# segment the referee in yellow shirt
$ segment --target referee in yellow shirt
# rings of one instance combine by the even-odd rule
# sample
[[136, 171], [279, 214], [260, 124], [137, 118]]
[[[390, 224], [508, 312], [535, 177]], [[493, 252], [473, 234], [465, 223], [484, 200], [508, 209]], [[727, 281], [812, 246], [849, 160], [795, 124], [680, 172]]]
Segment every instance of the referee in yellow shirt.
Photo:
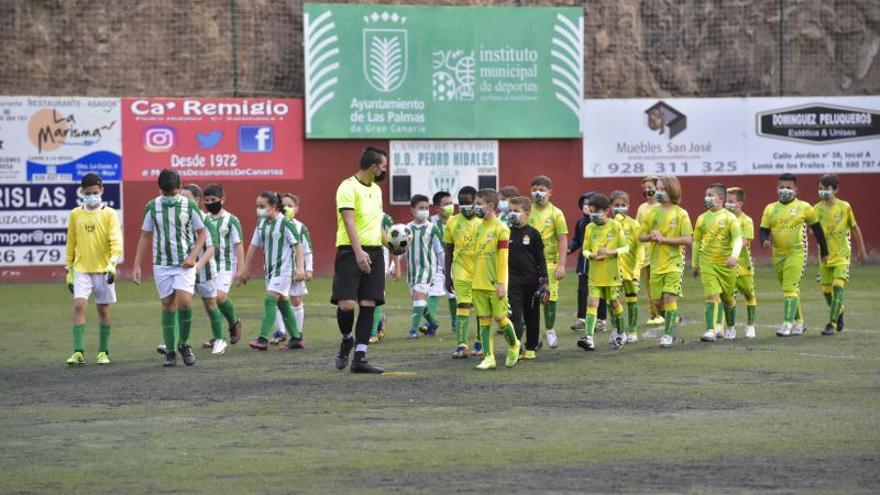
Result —
[[[382, 369], [367, 363], [366, 356], [376, 305], [384, 305], [385, 272], [382, 248], [383, 242], [382, 218], [383, 214], [382, 190], [378, 185], [386, 176], [388, 163], [386, 151], [368, 146], [361, 156], [359, 170], [340, 184], [336, 193], [337, 227], [336, 245], [337, 249], [334, 268], [331, 303], [337, 305], [337, 320], [342, 338], [340, 350], [335, 362], [337, 368], [341, 370], [348, 366], [351, 349], [355, 350], [354, 359], [351, 363], [351, 373], [383, 373]], [[355, 308], [359, 308], [357, 320], [355, 325]]]
[[102, 202], [101, 196], [104, 190], [101, 177], [89, 172], [81, 180], [82, 205], [72, 210], [69, 217], [66, 246], [67, 286], [74, 296], [73, 335], [74, 352], [66, 362], [68, 366], [80, 366], [84, 364], [86, 310], [90, 298], [93, 294], [100, 319], [99, 348], [95, 363], [101, 365], [109, 364], [109, 342], [111, 327], [110, 305], [116, 302], [115, 284], [116, 265], [122, 254], [123, 244], [121, 231], [116, 211]]

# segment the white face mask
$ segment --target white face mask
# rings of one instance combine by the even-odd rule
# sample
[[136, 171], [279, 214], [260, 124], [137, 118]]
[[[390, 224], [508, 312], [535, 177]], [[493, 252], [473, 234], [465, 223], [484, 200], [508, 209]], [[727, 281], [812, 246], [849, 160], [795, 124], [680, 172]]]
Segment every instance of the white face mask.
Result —
[[542, 191], [532, 191], [531, 193], [532, 199], [536, 204], [541, 205], [545, 204], [548, 196], [548, 192]]
[[415, 218], [420, 221], [424, 221], [428, 219], [429, 215], [429, 211], [424, 209], [420, 209], [415, 211]]
[[668, 196], [666, 192], [667, 191], [660, 190], [656, 191], [654, 196], [657, 201], [661, 203], [664, 203], [668, 201]]
[[818, 197], [823, 200], [830, 200], [832, 197], [832, 192], [829, 190], [819, 190], [818, 193]]
[[781, 203], [787, 203], [793, 200], [795, 196], [794, 190], [786, 188], [778, 188], [778, 196]]
[[84, 205], [88, 207], [93, 208], [101, 204], [102, 201], [101, 194], [94, 194], [92, 195], [84, 195], [82, 199]]
[[525, 220], [523, 214], [519, 212], [509, 212], [507, 217], [507, 221], [509, 226], [516, 227], [522, 226], [525, 222], [523, 221]]
[[725, 208], [730, 211], [734, 213], [735, 213], [737, 204], [735, 203], [734, 203], [729, 202], [725, 203]]
[[616, 206], [618, 207], [613, 207], [612, 209], [615, 214], [627, 215], [628, 213], [628, 207], [624, 206]]
[[267, 208], [263, 207], [257, 207], [256, 210], [257, 215], [258, 219], [266, 219], [268, 216], [268, 212]]
[[711, 209], [715, 207], [715, 197], [710, 195], [708, 195], [704, 197], [704, 202], [707, 209]]
[[507, 213], [509, 210], [509, 201], [504, 199], [498, 201], [498, 210], [503, 213]]

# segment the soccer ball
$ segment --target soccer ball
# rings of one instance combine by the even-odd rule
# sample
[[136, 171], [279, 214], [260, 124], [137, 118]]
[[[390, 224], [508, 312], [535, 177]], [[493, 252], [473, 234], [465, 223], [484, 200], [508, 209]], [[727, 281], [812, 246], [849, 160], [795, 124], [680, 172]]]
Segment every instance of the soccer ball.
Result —
[[384, 241], [386, 246], [390, 251], [396, 255], [403, 254], [408, 248], [413, 239], [413, 234], [410, 228], [403, 224], [394, 224], [385, 232]]

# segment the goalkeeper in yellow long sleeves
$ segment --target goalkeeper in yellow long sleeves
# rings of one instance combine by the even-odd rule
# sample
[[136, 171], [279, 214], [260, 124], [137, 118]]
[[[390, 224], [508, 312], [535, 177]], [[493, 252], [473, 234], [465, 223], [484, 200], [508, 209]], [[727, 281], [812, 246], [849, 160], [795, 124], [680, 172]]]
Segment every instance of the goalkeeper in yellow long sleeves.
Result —
[[123, 242], [118, 217], [115, 210], [102, 202], [101, 196], [104, 190], [101, 177], [90, 172], [81, 179], [82, 205], [70, 212], [66, 248], [67, 285], [74, 298], [73, 335], [74, 354], [66, 361], [68, 366], [80, 366], [84, 364], [86, 309], [90, 298], [93, 294], [100, 320], [99, 343], [96, 363], [100, 365], [109, 364], [109, 344], [111, 328], [111, 316], [110, 305], [116, 302], [115, 283], [116, 265], [122, 254]]
[[491, 325], [493, 318], [509, 344], [505, 362], [506, 367], [513, 367], [518, 362], [520, 343], [516, 336], [513, 324], [508, 317], [509, 307], [507, 294], [508, 272], [508, 247], [510, 236], [510, 229], [498, 219], [495, 213], [498, 201], [497, 191], [491, 189], [482, 189], [477, 193], [474, 208], [475, 217], [483, 219], [476, 229], [475, 241], [474, 274], [472, 287], [473, 301], [483, 343], [484, 359], [476, 368], [482, 370], [495, 369], [497, 365], [494, 353], [494, 337], [491, 331]]

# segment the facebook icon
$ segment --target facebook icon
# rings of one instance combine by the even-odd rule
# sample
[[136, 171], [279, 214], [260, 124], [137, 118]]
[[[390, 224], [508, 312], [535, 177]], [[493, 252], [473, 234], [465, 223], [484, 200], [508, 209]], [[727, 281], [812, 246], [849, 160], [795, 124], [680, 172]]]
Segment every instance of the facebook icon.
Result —
[[242, 152], [269, 152], [273, 151], [274, 143], [274, 134], [272, 126], [239, 126], [239, 150]]

